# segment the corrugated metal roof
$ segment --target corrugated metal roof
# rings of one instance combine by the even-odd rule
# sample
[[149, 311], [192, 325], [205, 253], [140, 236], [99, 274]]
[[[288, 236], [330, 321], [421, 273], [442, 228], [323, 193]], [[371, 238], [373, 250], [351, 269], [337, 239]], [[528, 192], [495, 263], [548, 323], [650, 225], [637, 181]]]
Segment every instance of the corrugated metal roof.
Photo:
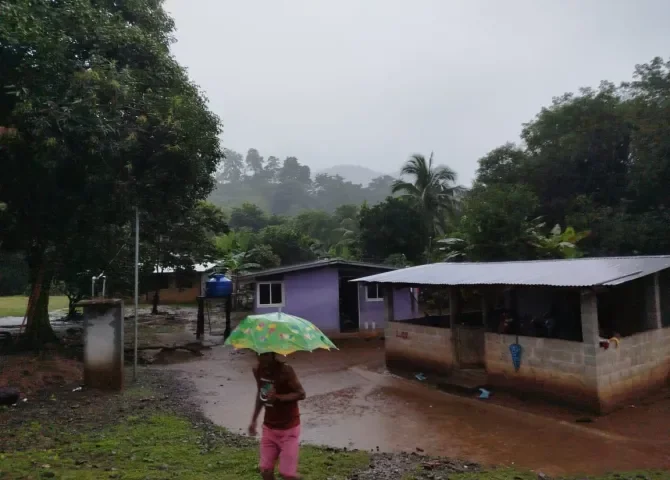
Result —
[[380, 270], [391, 271], [396, 269], [385, 265], [381, 265], [370, 263], [344, 260], [340, 259], [322, 259], [319, 260], [268, 269], [256, 272], [250, 273], [239, 278], [243, 280], [249, 280], [254, 278], [281, 274], [330, 266], [369, 268]]
[[423, 285], [526, 285], [568, 287], [609, 286], [621, 284], [665, 269], [670, 267], [670, 255], [666, 256], [651, 256], [592, 258], [561, 260], [466, 263], [437, 263], [407, 268], [360, 278], [353, 282]]

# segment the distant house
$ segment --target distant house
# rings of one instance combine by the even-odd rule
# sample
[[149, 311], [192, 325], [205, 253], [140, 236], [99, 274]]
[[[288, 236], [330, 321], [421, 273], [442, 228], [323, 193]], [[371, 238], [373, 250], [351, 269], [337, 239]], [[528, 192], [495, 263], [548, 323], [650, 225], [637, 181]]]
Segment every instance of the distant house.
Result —
[[217, 265], [213, 263], [195, 264], [192, 270], [176, 270], [172, 268], [156, 269], [152, 281], [155, 282], [146, 292], [146, 302], [150, 302], [157, 287], [159, 289], [160, 304], [191, 303], [196, 303], [197, 296], [204, 295], [205, 284], [211, 274]]
[[[667, 385], [670, 378], [670, 256], [594, 258], [563, 260], [474, 263], [436, 263], [356, 279], [363, 286], [374, 285], [393, 292], [400, 286], [442, 289], [449, 304], [450, 314], [402, 321], [393, 318], [393, 304], [386, 309], [386, 362], [390, 368], [450, 375], [459, 382], [475, 378], [479, 383], [516, 392], [533, 393], [603, 413], [628, 404], [651, 392]], [[521, 346], [520, 356], [513, 355], [517, 344]]]
[[[266, 270], [244, 276], [242, 280], [253, 285], [254, 297], [253, 309], [255, 313], [274, 312], [278, 310], [304, 318], [312, 322], [328, 335], [333, 335], [363, 331], [383, 330], [385, 326], [385, 292], [375, 284], [364, 286], [351, 282], [354, 278], [396, 270], [392, 267], [366, 263], [333, 259], [316, 261]], [[412, 292], [407, 287], [394, 290], [395, 319], [403, 319], [415, 316], [416, 302]]]

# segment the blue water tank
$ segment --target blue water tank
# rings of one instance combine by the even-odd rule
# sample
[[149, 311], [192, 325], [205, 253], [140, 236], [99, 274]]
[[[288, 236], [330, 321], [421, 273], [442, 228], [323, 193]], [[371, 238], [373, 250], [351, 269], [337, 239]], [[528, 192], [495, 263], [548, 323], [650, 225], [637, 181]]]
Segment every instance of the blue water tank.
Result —
[[205, 288], [205, 296], [208, 298], [223, 298], [228, 297], [232, 294], [233, 288], [232, 281], [223, 274], [214, 274], [207, 280]]

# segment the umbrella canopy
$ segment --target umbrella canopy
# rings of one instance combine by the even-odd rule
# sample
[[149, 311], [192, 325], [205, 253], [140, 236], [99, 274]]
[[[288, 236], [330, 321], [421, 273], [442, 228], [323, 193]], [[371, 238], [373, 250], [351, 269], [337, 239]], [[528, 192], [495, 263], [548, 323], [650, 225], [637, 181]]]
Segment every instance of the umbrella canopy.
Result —
[[337, 348], [319, 329], [310, 322], [299, 317], [279, 312], [247, 316], [230, 335], [224, 344], [231, 345], [237, 349], [248, 348], [260, 354], [273, 352], [278, 354], [285, 355], [299, 351], [312, 351], [320, 348], [329, 350]]

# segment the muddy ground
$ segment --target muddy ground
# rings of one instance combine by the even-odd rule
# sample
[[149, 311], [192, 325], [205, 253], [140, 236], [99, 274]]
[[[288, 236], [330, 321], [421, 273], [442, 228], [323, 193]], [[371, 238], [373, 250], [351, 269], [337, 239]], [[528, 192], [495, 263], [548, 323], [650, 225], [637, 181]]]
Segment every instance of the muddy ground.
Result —
[[[227, 447], [257, 449], [256, 440], [220, 429], [203, 415], [195, 396], [194, 385], [182, 376], [163, 369], [140, 367], [138, 382], [124, 393], [107, 393], [79, 387], [79, 381], [72, 382], [73, 378], [63, 375], [65, 370], [50, 380], [44, 388], [27, 396], [15, 406], [0, 408], [0, 452], [47, 451], [63, 446], [64, 438], [74, 438], [142, 417], [147, 418], [154, 414], [172, 413], [189, 420], [194, 428], [204, 432], [203, 438], [212, 438], [212, 444], [221, 443]], [[431, 459], [418, 452], [411, 454], [392, 455], [380, 453], [371, 453], [365, 467], [354, 472], [346, 478], [365, 480], [404, 479], [446, 479], [449, 473], [464, 473], [480, 471], [476, 464], [445, 459]], [[103, 460], [92, 460], [82, 454], [77, 463], [83, 470], [98, 470], [101, 478], [123, 478], [123, 469], [112, 468]], [[49, 363], [51, 371], [58, 371], [57, 364], [67, 365], [67, 372], [72, 374], [71, 360], [54, 356], [43, 360]], [[28, 478], [12, 475], [10, 466], [5, 463], [0, 466], [0, 479]], [[347, 449], [323, 448], [323, 457], [335, 458]], [[33, 478], [59, 478], [47, 469], [45, 476]], [[126, 376], [129, 381], [132, 373], [128, 370]], [[35, 468], [45, 468], [43, 464]], [[168, 475], [160, 478], [173, 478]]]
[[[670, 402], [667, 392], [651, 402], [584, 425], [575, 421], [584, 415], [536, 404], [519, 403], [501, 396], [489, 403], [449, 395], [388, 374], [383, 368], [383, 342], [375, 340], [343, 342], [341, 352], [319, 352], [290, 357], [311, 398], [302, 404], [304, 441], [325, 446], [323, 450], [313, 450], [310, 455], [334, 460], [355, 449], [365, 451], [365, 467], [359, 467], [346, 478], [365, 480], [460, 479], [492, 479], [501, 480], [547, 478], [546, 473], [560, 477], [582, 472], [593, 473], [640, 468], [657, 469], [670, 467], [670, 441], [667, 432]], [[162, 307], [163, 315], [153, 316], [145, 309], [140, 318], [140, 345], [157, 347], [143, 352], [138, 381], [122, 395], [77, 388], [81, 379], [76, 326], [70, 329], [65, 339], [70, 346], [61, 353], [51, 351], [38, 357], [27, 355], [0, 356], [0, 385], [17, 385], [27, 400], [0, 411], [0, 452], [57, 448], [64, 431], [69, 438], [157, 413], [170, 412], [189, 421], [206, 438], [212, 438], [225, 447], [248, 449], [255, 457], [256, 441], [241, 434], [249, 418], [253, 383], [249, 372], [254, 356], [221, 347], [222, 318], [213, 318], [212, 336], [207, 328], [206, 349], [177, 350], [173, 347], [194, 342], [195, 312], [192, 308]], [[650, 470], [628, 475], [619, 475], [605, 478], [670, 478]], [[132, 332], [132, 317], [127, 317], [126, 332]], [[98, 478], [122, 478], [115, 472]], [[42, 425], [38, 431], [25, 436], [35, 425]], [[493, 465], [517, 470], [491, 470]], [[0, 464], [0, 478], [30, 478], [3, 476]], [[127, 344], [132, 346], [132, 336], [127, 336]]]

